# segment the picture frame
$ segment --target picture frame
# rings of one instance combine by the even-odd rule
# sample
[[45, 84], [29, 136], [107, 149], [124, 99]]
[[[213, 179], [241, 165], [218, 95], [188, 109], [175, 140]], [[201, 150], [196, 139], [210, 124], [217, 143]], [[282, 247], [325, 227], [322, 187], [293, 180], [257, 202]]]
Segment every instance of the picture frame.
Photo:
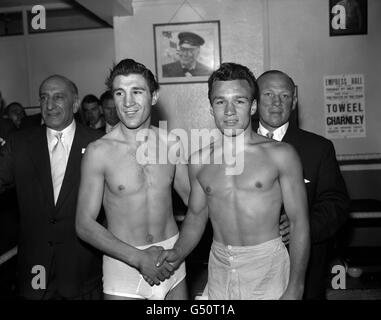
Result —
[[207, 82], [210, 74], [220, 66], [221, 58], [220, 21], [205, 21], [178, 23], [154, 24], [153, 27], [154, 35], [155, 67], [157, 79], [160, 84], [194, 83]]
[[329, 24], [330, 36], [356, 35], [367, 34], [367, 26], [368, 22], [367, 16], [368, 12], [367, 5], [367, 0], [329, 0], [329, 16], [330, 14]]

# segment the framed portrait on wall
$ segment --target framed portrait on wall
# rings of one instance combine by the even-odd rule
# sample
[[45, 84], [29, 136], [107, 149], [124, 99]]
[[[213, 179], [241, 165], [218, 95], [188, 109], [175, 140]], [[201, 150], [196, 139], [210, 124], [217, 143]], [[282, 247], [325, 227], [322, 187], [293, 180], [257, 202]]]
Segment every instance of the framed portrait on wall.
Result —
[[367, 34], [367, 0], [329, 0], [330, 28], [330, 36], [353, 35]]
[[157, 78], [160, 84], [189, 83], [206, 82], [213, 71], [218, 68], [221, 62], [220, 21], [202, 21], [200, 22], [174, 23], [166, 24], [154, 24], [154, 33], [155, 65]]

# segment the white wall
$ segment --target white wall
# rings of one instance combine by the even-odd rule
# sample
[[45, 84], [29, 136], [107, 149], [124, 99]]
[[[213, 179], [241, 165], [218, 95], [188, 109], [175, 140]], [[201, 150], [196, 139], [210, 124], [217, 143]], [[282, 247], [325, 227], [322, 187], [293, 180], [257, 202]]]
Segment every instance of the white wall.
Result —
[[[381, 109], [377, 98], [381, 88], [379, 77], [381, 73], [381, 38], [379, 34], [381, 27], [381, 0], [368, 0], [368, 35], [329, 37], [329, 0], [317, 0], [192, 0], [182, 6], [184, 0], [134, 0], [134, 17], [114, 17], [114, 26], [117, 61], [129, 57], [141, 62], [151, 69], [155, 71], [153, 24], [161, 23], [209, 20], [220, 20], [221, 31], [222, 61], [232, 61], [248, 65], [257, 77], [265, 69], [281, 69], [293, 77], [298, 86], [300, 122], [302, 128], [323, 135], [325, 135], [323, 81], [323, 75], [357, 73], [364, 74], [365, 81], [366, 124], [367, 137], [352, 139], [333, 139], [338, 156], [356, 154], [381, 153], [381, 140], [379, 136], [379, 124], [381, 120]], [[169, 129], [177, 127], [188, 129], [194, 128], [215, 127], [209, 111], [209, 103], [207, 99], [207, 83], [192, 84], [162, 85], [159, 107], [161, 119], [168, 119]]]
[[24, 106], [28, 103], [29, 99], [28, 77], [27, 58], [23, 36], [13, 36], [15, 37], [3, 38], [0, 37], [0, 90], [4, 99], [7, 104], [16, 101], [21, 102]]
[[[300, 121], [301, 127], [321, 135], [325, 135], [324, 112], [323, 75], [357, 73], [364, 74], [365, 80], [366, 126], [367, 138], [333, 139], [338, 155], [353, 154], [381, 153], [381, 140], [376, 133], [381, 117], [381, 110], [378, 106], [377, 94], [381, 88], [378, 77], [381, 72], [381, 64], [377, 62], [381, 54], [380, 20], [381, 2], [377, 0], [368, 0], [368, 35], [329, 37], [329, 10], [328, 1], [306, 0], [213, 0], [209, 1], [195, 0], [189, 2], [191, 6], [186, 3], [181, 7], [183, 0], [134, 1], [134, 17], [114, 17], [114, 27], [116, 43], [116, 61], [129, 57], [143, 63], [152, 70], [155, 70], [153, 35], [153, 23], [182, 22], [208, 20], [220, 20], [221, 30], [222, 61], [233, 61], [248, 65], [257, 77], [264, 69], [273, 68], [280, 69], [290, 74], [298, 85]], [[161, 117], [168, 120], [170, 128], [179, 127], [188, 129], [214, 126], [212, 118], [209, 113], [209, 103], [207, 99], [207, 83], [193, 84], [162, 85], [160, 104]]]
[[[248, 66], [256, 74], [262, 73], [264, 56], [263, 51], [263, 1], [241, 0], [191, 0], [191, 7], [187, 3], [180, 7], [184, 0], [163, 0], [149, 1], [134, 1], [134, 17], [114, 17], [114, 24], [116, 51], [116, 61], [126, 58], [132, 58], [144, 64], [154, 72], [155, 68], [153, 24], [173, 22], [184, 22], [208, 20], [220, 20], [222, 61], [226, 62], [230, 61], [241, 63]], [[207, 98], [207, 83], [188, 84], [162, 85], [159, 102], [160, 118], [168, 120], [168, 128], [183, 128], [187, 130], [194, 128], [203, 128], [214, 127], [214, 121], [209, 112], [209, 102]]]
[[294, 79], [298, 86], [300, 123], [301, 127], [325, 136], [324, 111], [323, 76], [341, 74], [364, 74], [365, 82], [366, 138], [338, 139], [333, 140], [338, 155], [377, 153], [381, 155], [381, 140], [379, 136], [379, 129], [381, 118], [381, 110], [378, 95], [381, 90], [381, 66], [379, 62], [381, 55], [381, 18], [381, 0], [368, 0], [368, 35], [339, 36], [329, 37], [329, 12], [328, 1], [304, 0], [268, 0], [269, 10], [269, 67], [284, 70]]
[[0, 38], [0, 89], [6, 102], [19, 101], [25, 106], [38, 106], [38, 89], [41, 82], [51, 74], [60, 74], [66, 76], [77, 84], [81, 98], [88, 93], [92, 93], [98, 96], [106, 89], [104, 83], [115, 57], [114, 34], [112, 29], [95, 29], [91, 30], [58, 32], [11, 37]]
[[33, 105], [38, 104], [38, 89], [41, 82], [49, 75], [55, 73], [62, 74], [75, 82], [78, 87], [81, 99], [85, 95], [91, 93], [100, 96], [105, 90], [105, 80], [114, 61], [115, 51], [114, 46], [113, 29], [94, 29], [95, 30], [61, 32], [36, 35], [31, 35], [29, 41], [31, 64], [30, 68], [31, 78], [31, 100]]

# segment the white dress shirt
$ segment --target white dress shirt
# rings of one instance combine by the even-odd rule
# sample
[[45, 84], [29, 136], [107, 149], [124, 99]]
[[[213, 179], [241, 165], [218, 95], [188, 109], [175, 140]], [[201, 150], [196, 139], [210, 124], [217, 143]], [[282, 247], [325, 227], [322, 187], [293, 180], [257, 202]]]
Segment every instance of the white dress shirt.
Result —
[[[51, 169], [62, 178], [56, 180], [54, 177], [57, 176], [52, 173], [52, 179], [54, 191], [54, 198], [55, 204], [62, 185], [63, 179], [65, 173], [68, 160], [75, 133], [76, 125], [74, 119], [71, 124], [62, 131], [57, 131], [47, 127], [47, 138]], [[52, 163], [53, 148], [57, 145], [57, 133], [62, 133], [61, 139], [64, 149], [65, 159], [64, 164], [63, 161]], [[65, 168], [61, 168], [61, 165], [65, 165]]]
[[[286, 123], [272, 132], [273, 134], [272, 140], [273, 139], [278, 141], [282, 141], [283, 138], [286, 133], [287, 130], [289, 125], [289, 122]], [[257, 132], [259, 134], [263, 136], [267, 136], [267, 133], [271, 132], [268, 130], [259, 122], [259, 126]]]
[[55, 135], [60, 132], [62, 132], [62, 137], [61, 139], [64, 145], [66, 153], [66, 163], [67, 163], [75, 133], [76, 125], [75, 121], [73, 120], [71, 124], [61, 131], [57, 131], [50, 128], [47, 128], [47, 137], [50, 160], [51, 162], [52, 151], [57, 142], [57, 139]]

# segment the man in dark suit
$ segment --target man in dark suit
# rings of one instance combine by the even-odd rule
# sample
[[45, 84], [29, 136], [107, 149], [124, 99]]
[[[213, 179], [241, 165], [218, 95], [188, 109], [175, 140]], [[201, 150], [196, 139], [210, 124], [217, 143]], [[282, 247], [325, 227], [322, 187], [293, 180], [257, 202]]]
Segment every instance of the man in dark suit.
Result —
[[78, 90], [74, 83], [62, 76], [53, 75], [42, 82], [39, 90], [41, 111], [45, 125], [33, 127], [19, 131], [10, 136], [0, 152], [0, 193], [12, 185], [16, 186], [20, 215], [20, 227], [18, 249], [18, 276], [20, 297], [28, 299], [98, 299], [102, 298], [101, 279], [101, 257], [100, 253], [77, 238], [74, 223], [80, 177], [80, 165], [82, 156], [88, 143], [100, 138], [102, 133], [85, 127], [74, 121], [73, 115], [79, 107]]
[[[15, 246], [17, 242], [18, 222], [18, 210], [16, 192], [14, 187], [0, 194], [0, 255], [8, 251]], [[17, 129], [12, 120], [0, 118], [0, 151], [2, 145], [4, 145], [9, 135]], [[7, 272], [5, 268], [3, 274], [11, 282], [5, 282], [9, 284], [9, 289], [5, 289], [4, 284], [6, 283], [0, 283], [0, 291], [1, 289], [0, 298], [3, 294], [8, 295], [11, 290], [13, 275], [16, 273], [13, 271]]]
[[43, 121], [41, 113], [37, 113], [37, 114], [30, 115], [23, 118], [21, 122], [20, 128], [23, 129], [24, 129], [37, 126], [41, 126], [43, 123]]
[[[11, 132], [16, 130], [16, 128], [13, 123], [10, 119], [4, 119], [0, 118], [0, 138], [6, 140], [8, 136]], [[1, 145], [1, 140], [0, 142], [0, 147]]]
[[[291, 113], [295, 108], [297, 100], [294, 82], [289, 76], [279, 70], [272, 70], [264, 73], [258, 78], [259, 94], [259, 104], [258, 108], [259, 122], [254, 126], [258, 133], [272, 138], [279, 141], [290, 143], [297, 151], [301, 159], [308, 199], [310, 216], [311, 248], [310, 258], [306, 276], [304, 299], [325, 299], [327, 258], [328, 249], [335, 234], [347, 219], [350, 203], [345, 184], [336, 159], [334, 147], [331, 141], [313, 133], [305, 131], [291, 125], [290, 120]], [[288, 231], [287, 219], [281, 227], [281, 234], [284, 234], [284, 240], [287, 241]]]
[[182, 32], [178, 34], [179, 42], [179, 47], [178, 52], [179, 60], [172, 63], [166, 64], [162, 66], [163, 77], [181, 77], [204, 76], [208, 76], [212, 73], [211, 69], [197, 60], [200, 54], [200, 47], [205, 43], [204, 39], [200, 36], [194, 33], [190, 32]]

